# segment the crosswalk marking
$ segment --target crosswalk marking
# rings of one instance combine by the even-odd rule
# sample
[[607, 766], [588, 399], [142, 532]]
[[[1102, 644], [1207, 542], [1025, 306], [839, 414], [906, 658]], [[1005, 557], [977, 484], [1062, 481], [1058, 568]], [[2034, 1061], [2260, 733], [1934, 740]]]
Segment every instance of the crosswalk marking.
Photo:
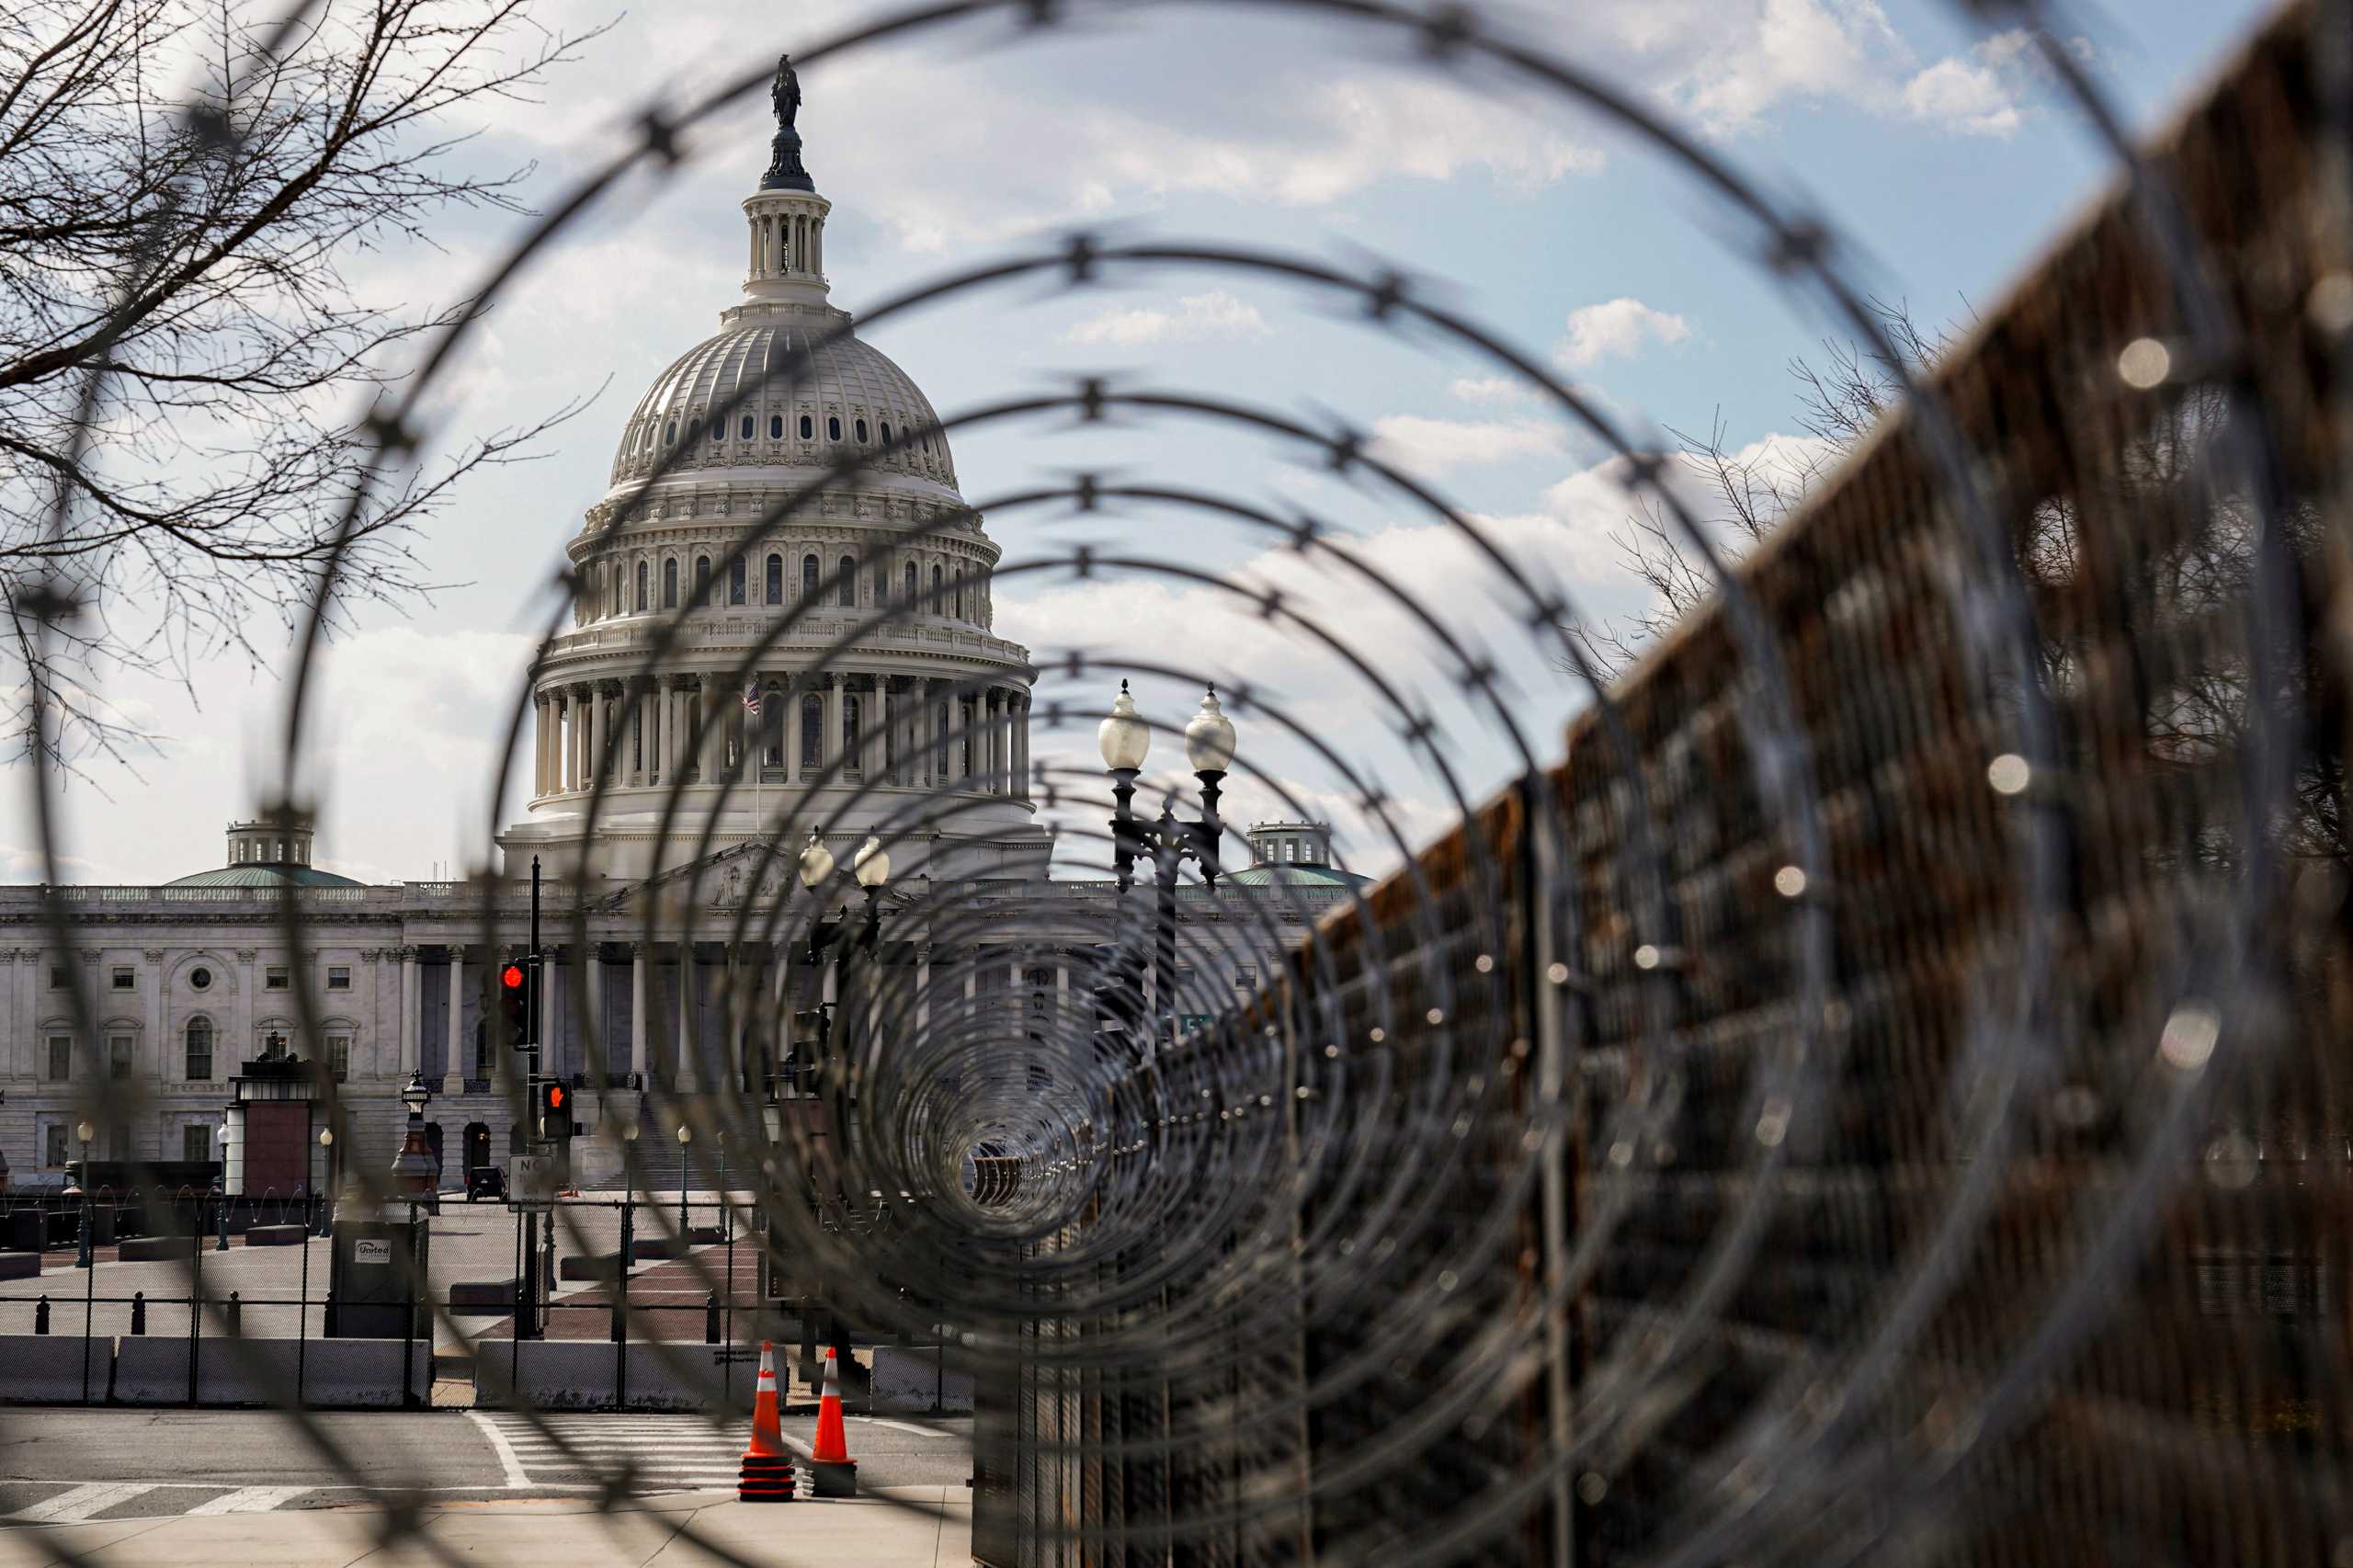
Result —
[[85, 1521], [100, 1512], [156, 1488], [150, 1483], [83, 1483], [15, 1514], [13, 1517], [23, 1522], [48, 1523], [70, 1523]]
[[256, 1485], [234, 1490], [188, 1509], [189, 1516], [206, 1516], [271, 1511], [311, 1488], [296, 1485]]
[[[748, 1423], [737, 1421], [720, 1427], [693, 1415], [614, 1417], [597, 1414], [475, 1413], [475, 1417], [508, 1468], [509, 1489], [551, 1483], [577, 1483], [582, 1477], [606, 1482], [630, 1471], [632, 1487], [642, 1491], [732, 1489], [738, 1482]], [[787, 1438], [788, 1446], [805, 1456], [806, 1446]]]

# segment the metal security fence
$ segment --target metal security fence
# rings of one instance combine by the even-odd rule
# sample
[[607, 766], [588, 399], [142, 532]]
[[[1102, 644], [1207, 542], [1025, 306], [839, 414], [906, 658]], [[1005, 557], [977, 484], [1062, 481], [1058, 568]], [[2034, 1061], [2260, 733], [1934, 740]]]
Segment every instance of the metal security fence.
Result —
[[[120, 589], [85, 459], [142, 376], [200, 361], [152, 297], [303, 117], [198, 80], [133, 140], [177, 171], [30, 309], [80, 329], [0, 376], [0, 403], [32, 432], [6, 566], [42, 882], [0, 895], [17, 989], [40, 997], [5, 1105], [26, 1169], [94, 1188], [12, 1209], [0, 1254], [0, 1399], [257, 1403], [372, 1487], [402, 1485], [314, 1418], [333, 1403], [496, 1405], [569, 1452], [557, 1411], [741, 1409], [753, 1345], [972, 1379], [974, 1550], [991, 1565], [2335, 1562], [2351, 1542], [2344, 1200], [2353, 1173], [2341, 1039], [2351, 861], [2343, 837], [2353, 25], [2341, 0], [2283, 7], [2158, 145], [2144, 153], [2073, 43], [2032, 3], [1994, 8], [2120, 183], [1966, 339], [1926, 358], [1873, 306], [1857, 246], [1574, 52], [1540, 8], [1231, 0], [1220, 18], [1274, 18], [1540, 115], [1565, 108], [1656, 154], [1707, 203], [1705, 226], [1856, 347], [1853, 395], [1882, 415], [1809, 499], [1737, 560], [1687, 467], [1654, 435], [1401, 263], [1080, 231], [955, 264], [855, 321], [817, 308], [824, 199], [796, 125], [802, 71], [1113, 17], [1170, 26], [1156, 0], [966, 0], [884, 12], [617, 123], [625, 145], [546, 204], [366, 409], [252, 493], [275, 523], [307, 521], [285, 574], [254, 590], [299, 622], [278, 772], [235, 864], [283, 874], [166, 889], [56, 886], [70, 733], [111, 744], [85, 609]], [[538, 653], [499, 717], [475, 839], [506, 860], [399, 888], [320, 887], [306, 873], [323, 717], [309, 662], [355, 594], [401, 589], [382, 551], [439, 489], [419, 453], [478, 327], [616, 194], [701, 156], [764, 94], [776, 120], [750, 222], [746, 296], [621, 431], [582, 528], [522, 610]], [[1351, 426], [1208, 385], [1089, 373], [939, 415], [858, 335], [949, 309], [1207, 275], [1456, 358], [1602, 458], [1691, 609], [1627, 668], [1574, 576]], [[1106, 579], [1218, 608], [1142, 652], [1123, 623], [1029, 650], [993, 629], [993, 597]], [[1174, 427], [1245, 438], [1349, 489], [1347, 524], [1267, 500], [1189, 449], [1155, 472], [1150, 438]], [[237, 82], [327, 81], [375, 45], [311, 25], [316, 6], [237, 16]], [[107, 948], [194, 923], [260, 972], [233, 1013], [207, 957], [199, 1020]], [[950, 438], [1118, 433], [1113, 453], [967, 500]], [[283, 336], [277, 317], [206, 296], [338, 386], [337, 313]], [[142, 1152], [210, 1153], [259, 1198], [184, 1195]], [[431, 1189], [510, 1157], [520, 1207], [462, 1206]], [[1279, 690], [1237, 648], [1314, 649], [1316, 690]], [[1212, 571], [1170, 540], [1233, 529], [1256, 565]], [[505, 61], [405, 4], [382, 30]], [[385, 1544], [449, 1557], [408, 1501], [389, 1508]], [[1421, 530], [1459, 564], [1399, 566], [1376, 534]], [[137, 38], [78, 79], [144, 85]]]

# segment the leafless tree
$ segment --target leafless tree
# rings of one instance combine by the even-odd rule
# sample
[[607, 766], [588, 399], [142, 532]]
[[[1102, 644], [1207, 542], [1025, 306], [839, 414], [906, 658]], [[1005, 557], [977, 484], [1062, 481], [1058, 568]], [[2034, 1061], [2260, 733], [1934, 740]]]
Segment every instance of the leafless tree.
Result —
[[[1848, 341], [1825, 341], [1822, 363], [1793, 359], [1789, 369], [1798, 390], [1798, 424], [1815, 442], [1756, 450], [1728, 444], [1720, 411], [1704, 437], [1670, 426], [1685, 480], [1697, 491], [1694, 516], [1725, 560], [1736, 561], [1778, 526], [1901, 398], [1902, 379], [1927, 373], [1956, 340], [1951, 331], [1924, 332], [1902, 301], [1871, 301], [1892, 355]], [[1596, 669], [1613, 677], [1628, 670], [1650, 643], [1713, 595], [1711, 571], [1656, 498], [1646, 498], [1612, 537], [1623, 568], [1648, 591], [1646, 604], [1618, 620], [1574, 623], [1567, 628]]]
[[[366, 423], [413, 341], [472, 308], [467, 301], [422, 307], [365, 300], [351, 280], [356, 259], [429, 240], [434, 224], [464, 209], [514, 211], [529, 166], [485, 168], [460, 116], [527, 96], [588, 36], [547, 31], [514, 0], [22, 0], [0, 13], [0, 566], [16, 657], [6, 716], [45, 763], [70, 764], [143, 737], [98, 695], [107, 672], [130, 665], [188, 676], [193, 661], [290, 625], [315, 597], [356, 483], [382, 460]], [[565, 409], [387, 474], [350, 530], [330, 608], [410, 600], [432, 586], [413, 551], [416, 528], [472, 471], [517, 460]]]

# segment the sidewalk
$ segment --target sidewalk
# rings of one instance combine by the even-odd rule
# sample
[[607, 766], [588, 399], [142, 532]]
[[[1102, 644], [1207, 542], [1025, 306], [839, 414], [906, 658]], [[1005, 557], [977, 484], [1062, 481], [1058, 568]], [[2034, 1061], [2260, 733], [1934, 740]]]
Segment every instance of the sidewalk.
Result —
[[[491, 1565], [560, 1562], [566, 1568], [637, 1568], [659, 1554], [664, 1568], [724, 1561], [697, 1547], [698, 1540], [759, 1562], [870, 1568], [970, 1568], [972, 1494], [961, 1485], [887, 1488], [888, 1495], [768, 1506], [743, 1505], [725, 1493], [687, 1493], [634, 1500], [600, 1514], [593, 1502], [553, 1500], [427, 1505], [422, 1528], [442, 1552]], [[413, 1538], [387, 1550], [379, 1539], [389, 1517], [380, 1506], [344, 1508], [106, 1522], [40, 1530], [23, 1527], [0, 1529], [0, 1568], [40, 1568], [64, 1561], [59, 1546], [112, 1568], [345, 1568], [366, 1558], [369, 1568], [421, 1568], [445, 1560]]]

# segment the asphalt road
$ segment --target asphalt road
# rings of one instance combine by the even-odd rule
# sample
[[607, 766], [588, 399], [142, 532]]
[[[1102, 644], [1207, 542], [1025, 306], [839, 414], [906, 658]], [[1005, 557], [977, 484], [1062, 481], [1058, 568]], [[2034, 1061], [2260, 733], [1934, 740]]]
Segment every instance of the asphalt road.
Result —
[[[321, 1413], [310, 1417], [315, 1438], [277, 1413], [0, 1408], [0, 1524], [35, 1519], [51, 1524], [196, 1513], [230, 1513], [332, 1506], [415, 1489], [438, 1497], [582, 1497], [627, 1473], [631, 1493], [731, 1488], [748, 1422], [741, 1417], [717, 1427], [695, 1416], [572, 1415], [542, 1417], [472, 1412]], [[846, 1426], [861, 1488], [962, 1483], [971, 1473], [971, 1422], [851, 1416]], [[801, 1415], [783, 1421], [788, 1446], [805, 1452], [814, 1417]], [[358, 1483], [335, 1459], [338, 1453], [362, 1471]]]

